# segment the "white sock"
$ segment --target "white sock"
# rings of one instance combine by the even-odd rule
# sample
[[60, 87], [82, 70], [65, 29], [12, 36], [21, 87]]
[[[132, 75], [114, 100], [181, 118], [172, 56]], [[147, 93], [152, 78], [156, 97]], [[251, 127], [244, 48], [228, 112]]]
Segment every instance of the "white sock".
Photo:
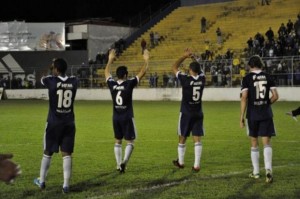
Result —
[[258, 147], [254, 148], [256, 147], [251, 147], [251, 159], [253, 167], [253, 174], [259, 174], [259, 149]]
[[179, 142], [178, 147], [178, 161], [180, 165], [184, 165], [184, 158], [186, 149], [186, 145], [184, 144], [180, 144]]
[[124, 162], [127, 163], [129, 160], [131, 155], [134, 148], [134, 145], [132, 143], [128, 143], [125, 148]]
[[264, 148], [264, 159], [265, 169], [268, 170], [272, 171], [272, 149], [271, 145], [265, 145]]
[[64, 156], [63, 159], [63, 170], [64, 182], [63, 187], [69, 187], [69, 183], [71, 175], [72, 169], [72, 160], [71, 156]]
[[117, 165], [117, 169], [119, 169], [120, 165], [122, 162], [122, 146], [121, 144], [117, 144], [117, 142], [114, 146], [114, 152], [116, 160]]
[[202, 143], [200, 142], [196, 142], [194, 145], [195, 160], [194, 164], [194, 168], [196, 168], [200, 167], [200, 163], [202, 152]]
[[44, 154], [41, 162], [40, 175], [40, 182], [45, 182], [45, 179], [47, 175], [50, 165], [51, 161], [51, 156], [46, 155]]

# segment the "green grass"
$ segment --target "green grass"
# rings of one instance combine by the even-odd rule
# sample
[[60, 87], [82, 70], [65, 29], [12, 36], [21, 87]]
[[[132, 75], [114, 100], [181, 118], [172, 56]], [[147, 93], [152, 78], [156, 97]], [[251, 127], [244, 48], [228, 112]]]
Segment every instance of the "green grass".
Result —
[[[295, 102], [279, 102], [273, 105], [274, 117], [277, 135], [272, 141], [273, 145], [273, 164], [274, 180], [273, 184], [266, 184], [264, 177], [258, 180], [254, 180], [246, 178], [252, 169], [250, 159], [250, 143], [245, 130], [239, 128], [239, 102], [203, 102], [205, 133], [203, 140], [203, 151], [201, 163], [201, 171], [195, 174], [191, 172], [194, 158], [192, 138], [188, 138], [186, 156], [185, 160], [186, 168], [181, 170], [174, 168], [171, 161], [177, 157], [177, 125], [180, 102], [134, 102], [135, 118], [138, 134], [134, 151], [125, 174], [121, 175], [115, 171], [116, 166], [113, 151], [114, 141], [112, 127], [112, 106], [110, 101], [77, 101], [75, 109], [77, 130], [75, 148], [73, 159], [73, 174], [71, 182], [71, 192], [67, 195], [62, 195], [61, 188], [63, 180], [62, 173], [62, 160], [60, 154], [54, 154], [47, 179], [47, 189], [41, 192], [33, 183], [33, 179], [39, 175], [40, 162], [42, 157], [42, 140], [48, 108], [48, 102], [40, 100], [8, 100], [0, 102], [0, 153], [12, 152], [15, 156], [13, 160], [21, 165], [23, 173], [12, 186], [0, 182], [0, 198], [125, 198], [129, 199], [136, 198], [150, 199], [155, 198], [185, 198], [202, 198], [225, 199], [244, 198], [248, 199], [257, 198], [300, 198], [300, 137], [299, 130], [300, 124], [284, 114], [300, 105]], [[262, 152], [261, 154], [261, 171], [264, 175]]]

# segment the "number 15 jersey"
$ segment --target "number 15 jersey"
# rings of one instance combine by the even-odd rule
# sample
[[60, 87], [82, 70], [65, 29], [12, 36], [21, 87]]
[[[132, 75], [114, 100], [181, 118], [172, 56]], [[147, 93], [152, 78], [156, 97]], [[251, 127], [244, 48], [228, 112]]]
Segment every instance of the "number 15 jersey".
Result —
[[253, 71], [248, 74], [243, 78], [241, 88], [241, 92], [248, 91], [248, 95], [247, 110], [246, 118], [250, 120], [262, 120], [269, 119], [273, 117], [273, 115], [270, 103], [270, 96], [269, 94], [271, 89], [276, 89], [275, 83], [274, 81], [269, 74], [265, 73], [260, 70], [256, 71]]
[[50, 76], [48, 76], [42, 77], [41, 82], [44, 86], [48, 88], [49, 102], [49, 109], [47, 122], [56, 122], [60, 121], [69, 122], [74, 121], [74, 114], [73, 105], [77, 90], [77, 78], [72, 76], [73, 77], [64, 76], [66, 77], [48, 75]]

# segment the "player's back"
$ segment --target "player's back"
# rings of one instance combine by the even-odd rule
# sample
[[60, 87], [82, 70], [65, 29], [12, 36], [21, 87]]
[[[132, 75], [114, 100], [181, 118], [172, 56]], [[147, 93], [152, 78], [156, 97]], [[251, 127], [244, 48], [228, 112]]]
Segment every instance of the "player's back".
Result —
[[270, 75], [264, 72], [260, 71], [253, 71], [246, 75], [243, 80], [242, 85], [242, 92], [244, 89], [248, 89], [248, 99], [247, 118], [257, 120], [261, 120], [270, 118], [273, 116], [270, 104], [270, 97], [269, 93], [271, 88], [275, 88], [275, 84], [273, 80]]
[[202, 113], [202, 96], [205, 83], [205, 78], [204, 74], [201, 74], [196, 77], [190, 76], [183, 74], [179, 73], [178, 76], [182, 86], [182, 97], [181, 108], [181, 112], [188, 113], [195, 112]]
[[56, 76], [46, 76], [48, 77], [43, 77], [41, 81], [44, 86], [48, 88], [49, 101], [49, 105], [48, 122], [53, 121], [53, 122], [60, 121], [74, 121], [74, 110], [73, 105], [77, 90], [78, 81], [76, 77], [70, 77], [64, 76], [66, 77]]
[[133, 90], [136, 85], [137, 85], [138, 81], [136, 77], [128, 80], [123, 81], [119, 81], [121, 80], [116, 81], [111, 78], [107, 81], [111, 94], [113, 100], [114, 110], [114, 118], [119, 117], [128, 117], [132, 118], [133, 117], [132, 96]]

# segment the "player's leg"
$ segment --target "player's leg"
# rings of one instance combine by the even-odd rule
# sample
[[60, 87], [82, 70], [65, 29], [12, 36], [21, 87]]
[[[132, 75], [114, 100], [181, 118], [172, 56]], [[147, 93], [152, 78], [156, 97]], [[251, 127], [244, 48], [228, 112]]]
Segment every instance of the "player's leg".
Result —
[[192, 168], [192, 170], [196, 172], [200, 171], [200, 162], [202, 154], [202, 147], [201, 136], [204, 136], [203, 123], [203, 117], [201, 116], [197, 117], [195, 117], [194, 120], [192, 120], [193, 127], [192, 132], [194, 143], [194, 153], [195, 157], [194, 161], [194, 165]]
[[178, 138], [179, 138], [177, 150], [178, 152], [178, 159], [173, 161], [173, 164], [178, 167], [180, 168], [184, 168], [184, 161], [186, 149], [186, 140], [190, 133], [189, 122], [190, 124], [190, 119], [187, 115], [180, 113], [179, 118], [177, 134], [178, 132]]
[[132, 118], [126, 121], [123, 121], [122, 126], [124, 134], [124, 137], [127, 143], [125, 148], [123, 161], [122, 162], [120, 166], [121, 168], [120, 172], [123, 173], [125, 172], [126, 165], [127, 165], [129, 161], [133, 151], [134, 147], [134, 141], [136, 137], [137, 134], [135, 126], [134, 118]]
[[113, 124], [115, 140], [114, 149], [114, 153], [116, 161], [117, 166], [117, 170], [120, 171], [120, 166], [122, 162], [122, 143], [123, 135], [121, 125], [118, 120], [113, 120]]
[[194, 144], [194, 153], [195, 157], [194, 162], [194, 167], [193, 165], [192, 170], [196, 172], [200, 171], [200, 164], [202, 153], [202, 146], [201, 137], [199, 136], [193, 136]]
[[263, 150], [264, 158], [264, 162], [266, 173], [266, 181], [267, 183], [271, 183], [273, 181], [272, 166], [272, 153], [273, 155], [271, 144], [271, 137], [262, 137], [262, 141], [264, 146], [264, 152]]
[[40, 168], [40, 174], [38, 178], [34, 179], [34, 183], [40, 187], [42, 189], [46, 188], [45, 187], [46, 176], [47, 176], [49, 168], [51, 163], [51, 159], [54, 152], [58, 152], [58, 148], [56, 136], [55, 131], [56, 129], [54, 124], [46, 123], [46, 127], [43, 139], [44, 147], [43, 157], [42, 158]]
[[44, 151], [44, 152], [41, 162], [40, 170], [40, 174], [38, 178], [34, 179], [34, 183], [42, 189], [45, 189], [46, 185], [45, 184], [46, 178], [51, 162], [52, 154], [54, 153], [49, 153], [48, 151]]
[[264, 148], [263, 152], [264, 158], [264, 162], [266, 173], [266, 181], [267, 183], [271, 183], [273, 181], [272, 166], [272, 159], [273, 153], [271, 143], [271, 137], [276, 135], [274, 126], [273, 119], [269, 119], [262, 122], [261, 121], [260, 130], [261, 134], [259, 135], [262, 137], [262, 141]]
[[67, 152], [63, 152], [62, 150], [61, 154], [62, 152], [63, 166], [63, 176], [64, 180], [63, 185], [63, 193], [67, 193], [69, 192], [70, 180], [72, 172], [72, 154]]
[[61, 143], [61, 151], [63, 162], [63, 179], [64, 177], [63, 190], [62, 188], [63, 193], [67, 193], [69, 192], [70, 180], [72, 172], [72, 154], [74, 150], [75, 134], [75, 125], [72, 121], [72, 123], [70, 123], [65, 126], [63, 135]]
[[250, 173], [250, 177], [254, 178], [258, 178], [260, 177], [259, 174], [259, 145], [258, 138], [256, 137], [250, 137], [251, 143], [251, 160], [253, 168], [252, 176]]
[[253, 169], [252, 173], [249, 174], [249, 177], [257, 179], [260, 177], [259, 170], [259, 155], [260, 157], [259, 150], [258, 134], [259, 126], [259, 122], [257, 121], [250, 120], [246, 120], [246, 123], [247, 133], [250, 139], [251, 145], [251, 151], [250, 153]]
[[116, 139], [115, 140], [114, 151], [117, 167], [118, 172], [120, 170], [120, 166], [122, 162], [122, 140]]

